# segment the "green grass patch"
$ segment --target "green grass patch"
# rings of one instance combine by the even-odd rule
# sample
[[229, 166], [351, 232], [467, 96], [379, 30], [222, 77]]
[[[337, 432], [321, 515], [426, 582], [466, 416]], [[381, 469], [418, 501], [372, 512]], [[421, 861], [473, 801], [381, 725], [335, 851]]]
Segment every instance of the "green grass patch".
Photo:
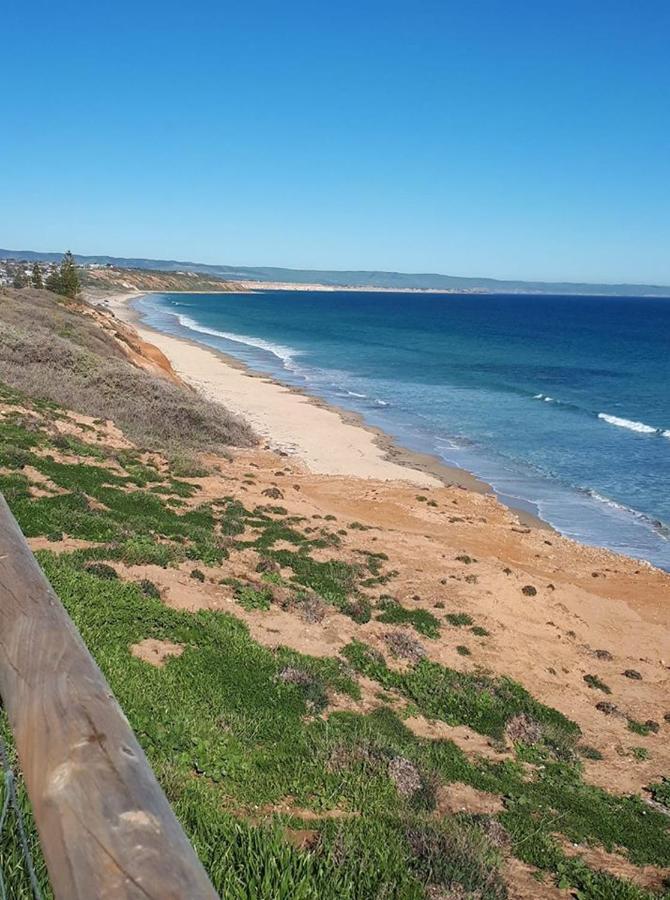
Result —
[[421, 634], [430, 638], [437, 638], [440, 633], [440, 627], [439, 620], [431, 613], [422, 609], [415, 609], [411, 610], [394, 601], [387, 600], [380, 603], [384, 611], [376, 617], [378, 621], [388, 624], [395, 624], [399, 625], [408, 624]]

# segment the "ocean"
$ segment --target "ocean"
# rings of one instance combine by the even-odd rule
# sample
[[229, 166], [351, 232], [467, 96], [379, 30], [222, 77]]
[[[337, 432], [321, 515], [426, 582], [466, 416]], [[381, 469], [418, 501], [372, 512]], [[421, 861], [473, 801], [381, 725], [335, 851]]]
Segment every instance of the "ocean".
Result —
[[670, 570], [670, 300], [656, 298], [355, 292], [268, 291], [252, 294], [148, 294], [135, 304], [145, 323], [170, 334], [187, 337], [236, 357], [253, 368], [362, 415], [365, 421], [384, 430], [407, 448], [435, 455], [484, 479], [505, 502], [533, 511], [564, 534], [589, 544], [603, 546]]

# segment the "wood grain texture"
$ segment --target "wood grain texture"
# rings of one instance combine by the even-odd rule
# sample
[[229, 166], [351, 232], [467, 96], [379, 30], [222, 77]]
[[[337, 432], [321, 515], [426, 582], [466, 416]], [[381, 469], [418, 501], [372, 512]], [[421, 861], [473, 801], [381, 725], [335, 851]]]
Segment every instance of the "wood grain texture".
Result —
[[59, 900], [148, 900], [211, 900], [218, 897], [176, 818], [114, 696], [57, 596], [43, 575], [4, 499], [0, 496], [0, 692], [12, 728], [54, 893]]

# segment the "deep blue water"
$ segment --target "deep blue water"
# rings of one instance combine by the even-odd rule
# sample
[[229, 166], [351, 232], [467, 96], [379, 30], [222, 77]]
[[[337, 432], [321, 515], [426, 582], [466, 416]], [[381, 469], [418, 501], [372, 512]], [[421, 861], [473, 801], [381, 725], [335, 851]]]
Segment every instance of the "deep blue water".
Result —
[[592, 544], [605, 546], [670, 568], [670, 299], [500, 295], [455, 295], [348, 292], [267, 292], [257, 294], [204, 295], [164, 294], [144, 297], [137, 305], [146, 322], [155, 328], [196, 340], [234, 355], [253, 367], [362, 414], [369, 423], [381, 427], [408, 448], [433, 453], [486, 479], [502, 497], [530, 506], [563, 533]]

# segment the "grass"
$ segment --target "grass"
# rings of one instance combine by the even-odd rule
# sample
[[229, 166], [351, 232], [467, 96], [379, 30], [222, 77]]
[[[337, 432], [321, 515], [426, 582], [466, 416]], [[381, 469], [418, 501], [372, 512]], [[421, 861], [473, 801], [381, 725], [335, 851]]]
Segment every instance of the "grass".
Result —
[[422, 609], [409, 610], [395, 601], [386, 600], [381, 602], [383, 612], [375, 618], [379, 621], [386, 624], [395, 624], [400, 625], [409, 624], [419, 633], [430, 638], [439, 638], [440, 630], [439, 620], [431, 613]]

